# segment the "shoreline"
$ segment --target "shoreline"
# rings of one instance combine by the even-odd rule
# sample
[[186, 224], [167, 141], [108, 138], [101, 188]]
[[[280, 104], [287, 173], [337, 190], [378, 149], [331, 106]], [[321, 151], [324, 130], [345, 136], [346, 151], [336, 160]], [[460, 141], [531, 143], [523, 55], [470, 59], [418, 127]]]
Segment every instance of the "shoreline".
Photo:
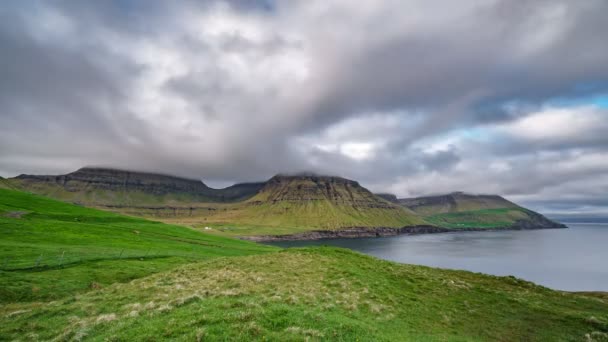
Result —
[[305, 232], [293, 234], [279, 235], [238, 236], [239, 239], [257, 242], [305, 241], [308, 240], [340, 239], [345, 238], [351, 239], [388, 237], [402, 235], [411, 235], [432, 234], [456, 232], [472, 232], [487, 231], [510, 230], [529, 230], [552, 229], [564, 229], [569, 227], [563, 224], [560, 226], [529, 226], [527, 225], [517, 226], [485, 228], [469, 227], [457, 228], [449, 228], [426, 225], [416, 226], [408, 226], [400, 228], [380, 227], [351, 227], [338, 230], [313, 230]]

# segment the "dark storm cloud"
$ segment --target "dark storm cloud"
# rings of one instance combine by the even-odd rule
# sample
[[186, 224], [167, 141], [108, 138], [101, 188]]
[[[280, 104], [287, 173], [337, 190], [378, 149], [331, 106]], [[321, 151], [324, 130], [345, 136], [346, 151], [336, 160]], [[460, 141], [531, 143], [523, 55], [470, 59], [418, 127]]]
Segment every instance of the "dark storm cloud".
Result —
[[[77, 153], [82, 156], [89, 152], [85, 151], [79, 152], [73, 144], [74, 139], [115, 142], [118, 138], [114, 124], [107, 116], [112, 115], [119, 115], [121, 110], [120, 103], [125, 99], [122, 89], [128, 80], [120, 85], [117, 81], [123, 73], [136, 73], [137, 69], [122, 64], [121, 60], [114, 60], [113, 70], [106, 69], [100, 61], [104, 59], [105, 51], [98, 51], [92, 54], [86, 51], [75, 51], [58, 46], [53, 42], [37, 40], [26, 30], [23, 17], [3, 12], [0, 15], [0, 46], [2, 50], [0, 57], [0, 99], [2, 126], [0, 140], [2, 154], [39, 154], [60, 155]], [[53, 145], [57, 148], [53, 152], [47, 149]]]
[[558, 99], [573, 99], [608, 94], [608, 48], [604, 36], [608, 29], [608, 2], [601, 0], [576, 1], [465, 1], [457, 2], [411, 0], [360, 3], [341, 1], [112, 1], [8, 1], [0, 10], [0, 175], [11, 176], [21, 173], [63, 173], [87, 164], [156, 171], [220, 182], [260, 180], [279, 172], [315, 171], [355, 178], [376, 190], [393, 191], [402, 196], [456, 190], [503, 193], [546, 207], [561, 192], [573, 207], [576, 201], [602, 202], [595, 192], [608, 169], [608, 142], [605, 137], [607, 109], [587, 103], [564, 108], [548, 105]]

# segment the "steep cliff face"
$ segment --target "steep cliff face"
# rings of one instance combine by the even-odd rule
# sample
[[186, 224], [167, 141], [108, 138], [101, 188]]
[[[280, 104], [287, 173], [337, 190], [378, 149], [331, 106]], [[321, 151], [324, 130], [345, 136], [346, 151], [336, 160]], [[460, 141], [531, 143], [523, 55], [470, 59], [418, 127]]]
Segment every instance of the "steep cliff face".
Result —
[[400, 199], [399, 203], [422, 216], [429, 222], [438, 226], [452, 228], [502, 228], [523, 229], [546, 228], [558, 228], [565, 227], [563, 224], [550, 220], [542, 215], [531, 210], [522, 207], [497, 195], [477, 195], [458, 192], [450, 194], [415, 198]]
[[250, 199], [250, 202], [292, 202], [325, 201], [335, 205], [343, 205], [364, 208], [395, 208], [395, 206], [370, 192], [355, 181], [339, 177], [321, 176], [312, 175], [308, 176], [289, 176], [277, 175], [267, 181], [257, 195]]
[[496, 195], [477, 195], [460, 192], [456, 192], [448, 194], [442, 195], [399, 199], [398, 202], [402, 205], [422, 215], [450, 213], [487, 209], [510, 208], [519, 208], [516, 204], [507, 200], [500, 196]]
[[65, 175], [51, 176], [21, 175], [13, 179], [17, 185], [26, 190], [60, 199], [96, 205], [132, 205], [161, 204], [167, 202], [227, 202], [245, 199], [255, 194], [262, 187], [261, 183], [238, 184], [225, 189], [212, 189], [199, 180], [187, 179], [173, 176], [150, 173], [119, 170], [114, 169], [86, 167]]
[[222, 215], [230, 215], [224, 220], [245, 224], [269, 226], [296, 227], [304, 227], [322, 229], [338, 229], [346, 227], [398, 227], [425, 224], [423, 220], [410, 210], [391, 203], [375, 195], [354, 181], [338, 177], [307, 175], [290, 176], [278, 175], [269, 180], [256, 195], [227, 213], [217, 212], [210, 220], [222, 218]]
[[139, 191], [156, 195], [163, 195], [176, 192], [181, 193], [204, 194], [209, 193], [211, 189], [202, 182], [198, 180], [193, 180], [158, 174], [101, 168], [92, 168], [86, 167], [65, 175], [50, 176], [21, 175], [15, 178], [30, 183], [40, 182], [62, 186], [65, 190], [73, 192], [94, 188], [95, 189], [115, 191]]
[[375, 195], [384, 199], [392, 203], [399, 204], [399, 200], [396, 195], [388, 193], [376, 193]]

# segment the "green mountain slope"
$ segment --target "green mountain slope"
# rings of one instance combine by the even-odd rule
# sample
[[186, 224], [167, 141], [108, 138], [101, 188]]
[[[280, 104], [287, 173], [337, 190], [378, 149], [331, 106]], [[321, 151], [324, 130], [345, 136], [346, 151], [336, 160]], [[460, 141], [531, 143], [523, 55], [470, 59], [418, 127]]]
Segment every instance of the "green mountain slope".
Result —
[[346, 250], [333, 248], [289, 249], [278, 253], [204, 261], [123, 284], [117, 284], [75, 297], [48, 303], [12, 303], [0, 307], [0, 335], [9, 340], [107, 340], [130, 341], [166, 340], [191, 341], [441, 341], [605, 341], [608, 336], [608, 301], [600, 296], [556, 292], [512, 277], [496, 277], [461, 271], [444, 270], [387, 262]]
[[356, 182], [342, 178], [302, 174], [293, 176], [278, 175], [263, 183], [238, 184], [224, 189], [212, 189], [200, 181], [164, 175], [99, 168], [83, 168], [70, 174], [57, 176], [40, 176], [22, 175], [2, 182], [10, 186], [65, 201], [82, 204], [129, 215], [152, 218], [166, 222], [186, 225], [207, 230], [210, 225], [215, 233], [236, 236], [271, 235], [286, 235], [302, 233], [313, 230], [337, 230], [347, 228], [393, 228], [422, 225], [432, 225], [448, 228], [514, 228], [519, 229], [561, 227], [562, 225], [495, 195], [473, 195], [462, 193], [406, 199], [397, 199], [394, 195], [384, 194], [374, 195]]
[[497, 228], [501, 227], [508, 228], [553, 228], [566, 227], [561, 224], [550, 220], [540, 214], [525, 208], [496, 195], [476, 195], [458, 192], [445, 195], [423, 197], [404, 199], [399, 199], [400, 204], [424, 217], [426, 221], [438, 226], [450, 228]]
[[[74, 205], [22, 192], [0, 189], [0, 271], [0, 297], [0, 302], [12, 299], [59, 297], [69, 292], [86, 290], [93, 283], [114, 283], [116, 279], [127, 280], [169, 268], [181, 263], [222, 256], [234, 256], [265, 252], [275, 250], [265, 246], [201, 233], [188, 228], [140, 219]], [[55, 277], [56, 282], [47, 280]]]
[[0, 177], [0, 189], [14, 189], [14, 187], [9, 180], [8, 180], [4, 178]]
[[[259, 234], [284, 234], [316, 229], [337, 229], [349, 227], [399, 227], [426, 224], [416, 214], [407, 209], [386, 201], [360, 186], [357, 182], [338, 177], [317, 176], [311, 175], [285, 176], [280, 175], [271, 178], [255, 196], [242, 203], [218, 210], [210, 210], [205, 218], [208, 223], [223, 223], [250, 227], [246, 233]], [[240, 233], [246, 232], [239, 229]]]
[[65, 175], [51, 176], [21, 175], [10, 180], [15, 186], [24, 190], [66, 201], [93, 206], [102, 206], [109, 205], [113, 206], [172, 205], [187, 204], [205, 202], [231, 202], [244, 200], [254, 195], [261, 187], [262, 183], [253, 183], [237, 184], [224, 189], [212, 189], [199, 180], [195, 180], [159, 174], [100, 168], [86, 167]]

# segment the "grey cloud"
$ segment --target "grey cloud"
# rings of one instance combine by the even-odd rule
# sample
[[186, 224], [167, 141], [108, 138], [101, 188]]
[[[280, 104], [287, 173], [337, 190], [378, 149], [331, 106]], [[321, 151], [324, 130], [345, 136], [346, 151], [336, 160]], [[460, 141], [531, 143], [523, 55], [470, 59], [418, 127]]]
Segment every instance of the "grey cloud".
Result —
[[[432, 113], [437, 112], [435, 123], [459, 121], [470, 124], [480, 118], [486, 121], [508, 119], [510, 114], [500, 108], [504, 103], [514, 100], [537, 103], [553, 97], [580, 96], [579, 86], [583, 84], [597, 84], [596, 92], [607, 92], [608, 71], [604, 63], [608, 50], [600, 32], [608, 31], [608, 23], [602, 18], [608, 9], [608, 2], [594, 1], [580, 4], [564, 1], [530, 1], [522, 5], [500, 0], [496, 5], [483, 7], [454, 25], [447, 23], [445, 30], [437, 32], [417, 32], [405, 31], [400, 35], [379, 41], [354, 51], [345, 60], [339, 60], [326, 80], [329, 86], [314, 109], [323, 119], [323, 123], [359, 110], [389, 110], [403, 107], [428, 109]], [[566, 27], [547, 46], [526, 54], [523, 42], [544, 29], [550, 29], [561, 25]], [[563, 18], [545, 23], [540, 19], [544, 13], [560, 6], [564, 8]], [[470, 102], [455, 115], [447, 115], [442, 108], [464, 101]]]
[[[376, 190], [390, 190], [407, 194], [453, 190], [483, 190], [528, 198], [546, 196], [534, 201], [553, 201], [546, 189], [560, 189], [571, 194], [578, 189], [594, 203], [593, 184], [605, 168], [582, 165], [560, 172], [550, 169], [562, 160], [576, 160], [576, 154], [608, 155], [608, 142], [598, 130], [583, 133], [577, 138], [537, 140], [493, 132], [492, 127], [504, 125], [541, 110], [548, 100], [608, 93], [608, 47], [605, 43], [607, 1], [595, 0], [582, 2], [537, 0], [520, 3], [505, 0], [493, 2], [395, 1], [358, 5], [353, 2], [322, 2], [327, 6], [317, 7], [313, 1], [236, 1], [88, 1], [10, 2], [0, 10], [0, 172], [4, 177], [22, 173], [62, 173], [87, 164], [157, 171], [220, 182], [261, 180], [277, 172], [315, 171], [353, 177]], [[337, 150], [327, 151], [317, 145], [340, 145], [348, 142], [374, 146], [368, 158], [354, 159]], [[473, 129], [492, 131], [487, 140], [462, 139], [439, 148], [429, 148], [436, 140], [447, 139], [456, 131]], [[510, 170], [486, 170], [489, 164], [508, 163]], [[538, 155], [555, 152], [557, 159], [545, 160]], [[573, 180], [580, 180], [573, 188], [560, 186]]]

